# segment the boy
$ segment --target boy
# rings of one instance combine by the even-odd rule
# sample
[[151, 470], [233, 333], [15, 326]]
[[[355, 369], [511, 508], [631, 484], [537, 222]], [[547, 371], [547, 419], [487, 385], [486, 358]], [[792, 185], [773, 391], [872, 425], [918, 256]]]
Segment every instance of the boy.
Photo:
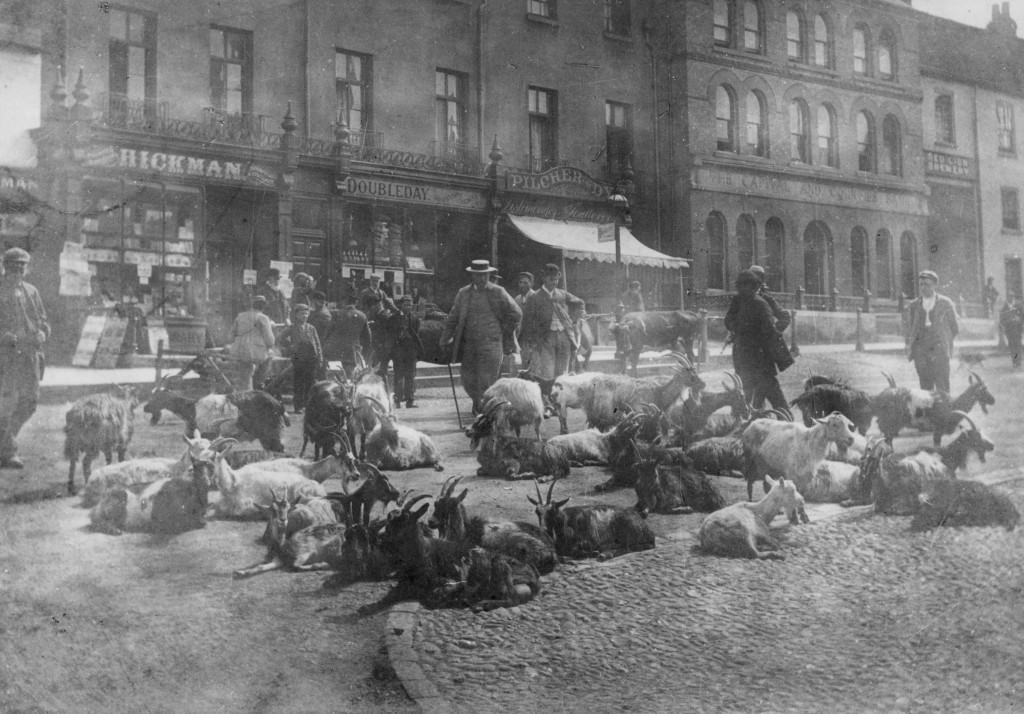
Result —
[[317, 372], [322, 362], [323, 356], [321, 344], [316, 329], [307, 322], [310, 312], [310, 306], [298, 303], [292, 310], [292, 323], [281, 335], [278, 341], [284, 355], [291, 357], [293, 366], [293, 403], [294, 413], [299, 414], [303, 410], [309, 389], [315, 380]]
[[394, 393], [396, 405], [404, 401], [407, 408], [415, 408], [414, 395], [416, 367], [417, 360], [425, 353], [418, 333], [420, 321], [413, 312], [413, 303], [410, 295], [405, 295], [399, 301], [400, 311], [388, 318], [387, 329], [392, 340], [391, 355], [394, 367]]

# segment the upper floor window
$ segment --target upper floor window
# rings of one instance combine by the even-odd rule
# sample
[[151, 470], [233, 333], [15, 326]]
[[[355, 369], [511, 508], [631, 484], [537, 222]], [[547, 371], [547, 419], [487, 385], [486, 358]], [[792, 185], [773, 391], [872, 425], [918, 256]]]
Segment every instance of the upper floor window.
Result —
[[896, 71], [895, 41], [891, 33], [886, 29], [880, 36], [876, 50], [877, 56], [877, 73], [880, 78], [888, 80], [894, 79]]
[[810, 141], [807, 104], [799, 98], [790, 102], [789, 114], [791, 141], [791, 159], [810, 164]]
[[336, 94], [338, 106], [339, 120], [344, 120], [350, 130], [357, 132], [369, 131], [372, 126], [372, 97], [371, 92], [372, 60], [370, 56], [339, 50], [336, 53], [335, 69], [336, 73]]
[[211, 105], [218, 110], [234, 113], [252, 113], [252, 32], [223, 27], [210, 26], [210, 75]]
[[543, 171], [557, 164], [558, 151], [557, 140], [557, 94], [553, 91], [535, 87], [528, 87], [529, 138], [529, 158], [531, 171]]
[[832, 36], [828, 22], [822, 15], [815, 16], [814, 27], [814, 64], [820, 67], [831, 68], [834, 66]]
[[787, 55], [789, 59], [797, 61], [805, 61], [805, 36], [804, 19], [797, 11], [788, 11], [786, 15], [786, 23]]
[[605, 31], [611, 34], [626, 36], [630, 34], [631, 27], [630, 6], [630, 0], [604, 0], [604, 9]]
[[716, 150], [736, 152], [735, 118], [736, 104], [734, 95], [731, 88], [721, 84], [716, 90], [715, 110], [716, 114]]
[[884, 119], [882, 125], [882, 135], [881, 172], [890, 175], [898, 176], [902, 174], [901, 145], [901, 129], [898, 119], [892, 115], [887, 115]]
[[153, 15], [125, 9], [111, 8], [109, 12], [109, 90], [112, 95], [118, 95], [119, 101], [130, 100], [146, 101], [146, 114], [154, 112], [156, 106], [151, 106], [156, 97], [156, 19]]
[[630, 163], [630, 159], [632, 151], [632, 109], [630, 105], [611, 101], [605, 103], [607, 168], [609, 177], [620, 177]]
[[762, 24], [762, 16], [760, 3], [753, 0], [748, 0], [744, 5], [744, 42], [743, 46], [746, 51], [761, 53], [763, 50], [762, 39], [763, 35]]
[[767, 156], [766, 104], [763, 95], [755, 90], [748, 94], [746, 106], [746, 149], [748, 153], [757, 156]]
[[935, 100], [934, 106], [935, 142], [951, 145], [956, 143], [955, 139], [954, 108], [952, 95], [945, 94], [937, 96]]
[[556, 0], [527, 0], [528, 13], [534, 15], [551, 19], [557, 19], [557, 7]]
[[996, 107], [998, 148], [1000, 152], [1011, 153], [1015, 151], [1014, 111], [1011, 104], [1004, 102], [997, 102]]
[[817, 162], [822, 165], [833, 167], [838, 167], [838, 152], [835, 113], [829, 105], [823, 104], [817, 108], [817, 145], [818, 151]]
[[1002, 207], [1002, 227], [1007, 230], [1020, 230], [1019, 200], [1017, 189], [1005, 187], [1001, 189]]
[[866, 111], [860, 111], [856, 119], [856, 132], [858, 152], [858, 170], [866, 172], [876, 172], [876, 144], [874, 120]]
[[863, 26], [858, 25], [854, 30], [853, 35], [853, 65], [854, 73], [860, 75], [865, 75], [869, 74], [869, 46], [870, 40], [868, 30]]
[[731, 46], [732, 19], [732, 0], [714, 0], [713, 5], [713, 36], [714, 44], [721, 46]]
[[468, 113], [467, 104], [467, 79], [465, 74], [439, 69], [435, 72], [435, 137], [441, 146], [451, 148], [465, 145], [466, 137], [466, 126]]

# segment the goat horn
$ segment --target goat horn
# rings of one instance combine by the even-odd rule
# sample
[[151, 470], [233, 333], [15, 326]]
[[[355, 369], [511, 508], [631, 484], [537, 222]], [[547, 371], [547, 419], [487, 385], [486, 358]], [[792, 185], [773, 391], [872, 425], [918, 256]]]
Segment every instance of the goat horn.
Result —
[[544, 500], [539, 488], [539, 482], [535, 479], [533, 480], [538, 500], [538, 503], [543, 503]]
[[412, 507], [420, 501], [431, 498], [429, 494], [418, 494], [405, 503], [402, 509], [406, 513], [410, 511]]
[[441, 497], [450, 497], [455, 488], [463, 477], [461, 476], [452, 476], [445, 481], [441, 489]]
[[550, 505], [553, 489], [557, 479], [552, 479], [551, 484], [548, 489], [547, 496], [545, 502], [546, 505]]
[[980, 383], [983, 383], [983, 381], [979, 375], [978, 376], [976, 372], [970, 370], [969, 375], [969, 380], [970, 382], [970, 377], [972, 377]]
[[958, 417], [958, 423], [965, 420], [970, 424], [971, 428], [975, 431], [979, 431], [976, 425], [973, 420], [966, 412], [958, 410], [954, 410], [952, 414]]
[[895, 388], [896, 384], [895, 380], [888, 372], [882, 371], [882, 375], [886, 378], [888, 382], [890, 387]]
[[743, 391], [743, 384], [741, 378], [736, 374], [732, 372], [727, 372], [727, 374], [733, 382], [737, 391]]
[[371, 406], [375, 405], [375, 410], [381, 415], [387, 414], [387, 408], [380, 401], [373, 397], [365, 394], [360, 397], [370, 402], [373, 402]]

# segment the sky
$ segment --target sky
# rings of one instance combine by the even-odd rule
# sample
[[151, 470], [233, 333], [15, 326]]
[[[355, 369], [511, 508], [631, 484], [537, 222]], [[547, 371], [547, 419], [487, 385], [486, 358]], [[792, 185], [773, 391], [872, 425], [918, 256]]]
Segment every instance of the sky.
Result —
[[[912, 0], [913, 7], [926, 13], [946, 18], [969, 25], [980, 27], [985, 27], [991, 19], [993, 0]], [[1024, 27], [1024, 0], [1010, 0], [1009, 4], [1010, 16], [1018, 23], [1018, 37]], [[1000, 8], [1003, 0], [999, 0]]]

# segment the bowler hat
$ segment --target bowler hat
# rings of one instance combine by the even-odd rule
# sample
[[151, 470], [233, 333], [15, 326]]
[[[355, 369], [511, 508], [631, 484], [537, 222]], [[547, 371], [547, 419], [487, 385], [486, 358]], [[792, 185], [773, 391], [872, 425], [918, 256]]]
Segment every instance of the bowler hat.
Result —
[[933, 271], [929, 270], [922, 270], [918, 275], [918, 279], [929, 279], [937, 283], [939, 282], [938, 274]]
[[30, 256], [28, 252], [20, 248], [14, 247], [7, 250], [3, 253], [2, 260], [3, 263], [22, 263], [26, 264], [30, 262]]
[[477, 259], [479, 260], [472, 260], [470, 266], [466, 268], [466, 272], [481, 274], [486, 273], [497, 272], [497, 269], [491, 266], [489, 260]]

